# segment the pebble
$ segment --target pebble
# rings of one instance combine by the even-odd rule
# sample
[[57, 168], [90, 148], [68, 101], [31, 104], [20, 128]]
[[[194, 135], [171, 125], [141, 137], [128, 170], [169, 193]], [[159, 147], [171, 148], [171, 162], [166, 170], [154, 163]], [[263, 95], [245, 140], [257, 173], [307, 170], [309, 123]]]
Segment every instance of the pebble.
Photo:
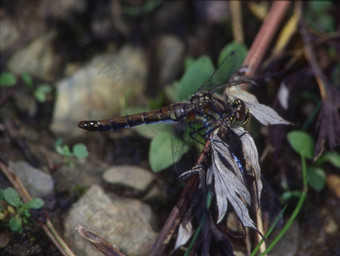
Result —
[[103, 175], [103, 179], [108, 183], [115, 185], [120, 185], [128, 187], [136, 190], [141, 192], [146, 191], [154, 179], [154, 177], [151, 172], [142, 168], [135, 166], [113, 166], [106, 170]]
[[20, 161], [18, 162], [10, 162], [9, 165], [11, 169], [14, 173], [20, 180], [33, 197], [40, 198], [51, 194], [54, 190], [54, 181], [52, 177], [48, 174], [37, 168], [34, 168], [26, 162]]
[[149, 222], [152, 218], [152, 212], [149, 206], [134, 199], [128, 199], [122, 198], [112, 193], [108, 194], [103, 191], [98, 185], [92, 185], [78, 202], [74, 204], [67, 217], [64, 224], [65, 230], [64, 235], [65, 239], [69, 244], [73, 251], [78, 255], [90, 256], [101, 254], [92, 245], [81, 237], [74, 228], [80, 224], [94, 231], [127, 255], [131, 256], [146, 255], [158, 235], [152, 229]]

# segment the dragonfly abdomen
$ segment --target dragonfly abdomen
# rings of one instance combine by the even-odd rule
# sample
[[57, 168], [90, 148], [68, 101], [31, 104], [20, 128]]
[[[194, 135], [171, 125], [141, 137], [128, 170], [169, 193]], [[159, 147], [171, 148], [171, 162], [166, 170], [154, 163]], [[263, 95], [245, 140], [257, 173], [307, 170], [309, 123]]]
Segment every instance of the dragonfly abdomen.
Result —
[[116, 131], [121, 129], [134, 127], [139, 125], [156, 123], [165, 122], [173, 122], [181, 120], [184, 117], [185, 113], [190, 106], [189, 103], [186, 102], [182, 103], [175, 103], [159, 109], [141, 113], [112, 118], [112, 119], [99, 120], [85, 121], [80, 121], [78, 124], [79, 127], [88, 131]]

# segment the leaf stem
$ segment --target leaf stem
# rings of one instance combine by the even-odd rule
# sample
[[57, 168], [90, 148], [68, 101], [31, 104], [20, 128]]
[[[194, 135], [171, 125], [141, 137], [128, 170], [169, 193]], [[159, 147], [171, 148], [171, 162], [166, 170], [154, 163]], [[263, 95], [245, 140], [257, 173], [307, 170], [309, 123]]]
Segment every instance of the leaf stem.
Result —
[[267, 255], [269, 252], [285, 234], [290, 227], [293, 222], [296, 218], [302, 207], [308, 192], [307, 178], [306, 163], [305, 157], [301, 154], [300, 153], [302, 166], [303, 187], [302, 193], [300, 197], [297, 205], [292, 214], [285, 225], [280, 232], [275, 238], [272, 243], [268, 246], [267, 250], [262, 253], [261, 256]]

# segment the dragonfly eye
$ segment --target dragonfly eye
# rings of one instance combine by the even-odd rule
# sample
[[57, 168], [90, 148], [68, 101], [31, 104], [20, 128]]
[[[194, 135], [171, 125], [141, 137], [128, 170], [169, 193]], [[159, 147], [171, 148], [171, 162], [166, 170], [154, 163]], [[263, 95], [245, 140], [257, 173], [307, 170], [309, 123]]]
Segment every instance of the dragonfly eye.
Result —
[[249, 118], [249, 114], [248, 110], [245, 105], [244, 102], [238, 99], [231, 104], [231, 113], [229, 117], [229, 123], [231, 127], [239, 127], [244, 125], [248, 122]]

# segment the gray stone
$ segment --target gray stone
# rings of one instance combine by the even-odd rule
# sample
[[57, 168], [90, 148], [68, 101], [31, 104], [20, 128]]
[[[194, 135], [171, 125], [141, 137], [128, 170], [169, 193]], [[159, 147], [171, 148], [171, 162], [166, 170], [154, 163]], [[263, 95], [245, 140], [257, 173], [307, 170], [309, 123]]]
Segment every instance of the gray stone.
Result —
[[63, 0], [55, 1], [43, 0], [45, 1], [41, 1], [40, 9], [40, 13], [42, 17], [49, 18], [66, 19], [70, 17], [76, 13], [82, 13], [86, 10], [87, 4], [85, 0]]
[[182, 70], [183, 65], [182, 64], [184, 57], [185, 48], [184, 44], [177, 36], [166, 35], [159, 38], [157, 46], [157, 53], [158, 61], [160, 65], [160, 83], [166, 84], [167, 83], [173, 82], [174, 79], [178, 78], [178, 76]]
[[29, 72], [33, 76], [48, 81], [53, 81], [60, 70], [61, 60], [60, 56], [54, 51], [52, 43], [56, 36], [55, 31], [51, 31], [47, 33], [46, 32], [35, 39], [27, 46], [16, 52], [10, 59], [7, 66], [10, 71], [17, 75], [20, 75], [24, 72]]
[[9, 165], [14, 173], [21, 181], [33, 197], [41, 197], [46, 196], [52, 193], [54, 189], [54, 182], [51, 176], [40, 170], [31, 166], [26, 162], [20, 161], [14, 163], [12, 161]]
[[[299, 227], [298, 222], [294, 221], [290, 227], [287, 231], [287, 232], [278, 242], [273, 248], [271, 251], [270, 255], [277, 256], [287, 256], [302, 255], [297, 253], [298, 248], [301, 241], [299, 241], [299, 232], [300, 228]], [[269, 239], [268, 244], [272, 243], [271, 239], [274, 239], [277, 235], [279, 233], [280, 229], [276, 230], [274, 230]], [[302, 254], [305, 255], [307, 254]]]
[[18, 27], [14, 21], [13, 19], [7, 18], [3, 18], [1, 19], [0, 28], [0, 51], [2, 52], [4, 51], [14, 44], [20, 37], [20, 33]]
[[51, 129], [56, 133], [71, 136], [85, 134], [82, 130], [76, 128], [79, 121], [89, 119], [100, 119], [109, 118], [120, 113], [122, 101], [123, 98], [125, 103], [138, 99], [144, 90], [147, 76], [146, 62], [144, 54], [141, 50], [131, 47], [125, 46], [116, 54], [105, 54], [96, 57], [89, 63], [69, 77], [59, 82], [56, 87], [58, 96], [56, 101]]
[[148, 171], [142, 168], [134, 166], [113, 166], [106, 170], [103, 175], [103, 179], [107, 182], [111, 184], [115, 184], [125, 186], [140, 191], [145, 191], [149, 186], [154, 179], [154, 176]]
[[91, 187], [78, 202], [74, 204], [65, 221], [65, 230], [64, 235], [66, 240], [74, 252], [78, 255], [90, 256], [95, 255], [101, 255], [90, 243], [85, 240], [76, 232], [75, 227], [80, 224], [94, 231], [120, 250], [130, 256], [139, 255], [146, 255], [150, 249], [157, 235], [151, 228], [150, 221], [152, 217], [152, 213], [150, 207], [134, 199], [127, 199], [121, 198], [114, 194], [107, 195], [98, 185], [92, 185]]

